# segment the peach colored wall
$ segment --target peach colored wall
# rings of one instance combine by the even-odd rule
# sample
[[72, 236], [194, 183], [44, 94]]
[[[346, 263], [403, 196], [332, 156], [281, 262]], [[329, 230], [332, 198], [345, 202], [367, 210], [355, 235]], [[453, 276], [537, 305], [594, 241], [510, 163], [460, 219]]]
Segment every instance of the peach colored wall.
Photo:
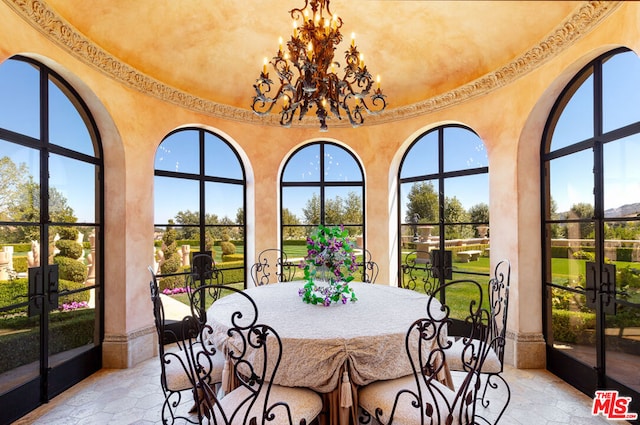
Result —
[[[248, 173], [248, 256], [278, 243], [278, 180], [283, 161], [295, 148], [309, 141], [323, 139], [335, 140], [352, 150], [362, 162], [366, 178], [367, 245], [382, 266], [378, 281], [395, 283], [397, 270], [395, 264], [397, 244], [396, 175], [400, 158], [413, 139], [424, 130], [449, 122], [462, 123], [475, 130], [485, 142], [489, 156], [492, 262], [508, 257], [512, 263], [512, 295], [509, 328], [515, 347], [511, 362], [520, 367], [544, 366], [544, 354], [533, 359], [543, 345], [541, 313], [539, 147], [543, 126], [552, 103], [571, 75], [590, 59], [611, 48], [624, 45], [638, 51], [640, 3], [625, 3], [597, 28], [545, 63], [509, 85], [446, 109], [405, 120], [353, 129], [332, 129], [327, 133], [306, 129], [268, 127], [217, 118], [193, 112], [125, 87], [56, 46], [0, 2], [0, 62], [14, 54], [27, 54], [43, 59], [77, 87], [95, 115], [103, 139], [105, 158], [105, 242], [106, 340], [125, 345], [121, 353], [106, 352], [105, 363], [127, 367], [140, 360], [131, 355], [134, 345], [127, 342], [151, 328], [152, 320], [148, 296], [148, 273], [146, 267], [153, 259], [153, 174], [155, 150], [162, 138], [173, 129], [187, 125], [200, 125], [223, 133], [242, 154]], [[536, 344], [532, 351], [518, 349], [519, 342]]]

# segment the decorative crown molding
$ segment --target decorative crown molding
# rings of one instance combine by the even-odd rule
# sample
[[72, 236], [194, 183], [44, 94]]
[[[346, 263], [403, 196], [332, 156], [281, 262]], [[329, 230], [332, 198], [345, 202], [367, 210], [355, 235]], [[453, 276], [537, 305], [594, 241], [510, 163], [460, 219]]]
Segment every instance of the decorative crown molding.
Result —
[[[116, 58], [86, 37], [57, 13], [43, 0], [3, 0], [7, 4], [36, 29], [80, 60], [97, 69], [111, 78], [135, 90], [173, 104], [218, 118], [266, 125], [279, 126], [278, 115], [258, 116], [250, 110], [221, 104], [198, 97], [170, 86], [145, 74]], [[510, 83], [534, 70], [574, 43], [595, 27], [612, 12], [620, 6], [621, 1], [587, 1], [580, 5], [568, 19], [557, 27], [542, 41], [508, 64], [465, 85], [440, 95], [409, 105], [387, 110], [377, 115], [370, 115], [364, 125], [372, 125], [401, 120], [441, 110], [493, 91]], [[297, 127], [317, 127], [317, 120], [307, 117], [293, 125]], [[331, 121], [331, 127], [348, 127], [350, 123]]]

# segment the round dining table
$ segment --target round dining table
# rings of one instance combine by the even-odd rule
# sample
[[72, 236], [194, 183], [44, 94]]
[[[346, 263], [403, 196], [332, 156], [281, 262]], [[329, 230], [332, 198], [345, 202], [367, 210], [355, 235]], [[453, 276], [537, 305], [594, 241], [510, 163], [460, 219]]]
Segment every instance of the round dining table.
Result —
[[[249, 288], [244, 291], [256, 304], [258, 312], [258, 323], [267, 324], [273, 328], [282, 341], [282, 358], [273, 383], [293, 387], [305, 387], [327, 395], [326, 399], [332, 418], [329, 423], [348, 423], [350, 415], [355, 418], [357, 402], [357, 388], [379, 380], [386, 380], [411, 375], [413, 371], [406, 352], [405, 341], [408, 329], [415, 320], [426, 317], [429, 296], [414, 291], [386, 285], [355, 282], [350, 283], [357, 297], [357, 302], [338, 303], [327, 306], [305, 304], [299, 295], [299, 290], [304, 284], [303, 280]], [[213, 327], [212, 342], [223, 350], [229, 342], [227, 335], [233, 313], [238, 311], [242, 295], [232, 294], [216, 301], [207, 311], [207, 321]], [[450, 386], [451, 378], [448, 368], [444, 367], [438, 380]], [[442, 314], [439, 302], [434, 300], [430, 303], [434, 317]]]

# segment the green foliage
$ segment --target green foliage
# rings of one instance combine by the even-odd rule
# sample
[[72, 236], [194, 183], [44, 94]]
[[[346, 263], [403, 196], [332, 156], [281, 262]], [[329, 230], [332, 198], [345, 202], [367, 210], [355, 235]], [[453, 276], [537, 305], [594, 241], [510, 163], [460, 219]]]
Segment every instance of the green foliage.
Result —
[[[15, 368], [38, 360], [39, 352], [39, 329], [38, 325], [39, 317], [32, 317], [20, 316], [14, 318], [0, 320], [0, 328], [21, 330], [25, 328], [25, 332], [10, 333], [0, 336], [0, 350], [3, 354], [0, 358], [0, 374]], [[95, 311], [91, 309], [82, 309], [69, 312], [55, 312], [50, 315], [49, 337], [49, 351], [51, 355], [93, 343], [95, 328]]]
[[622, 268], [617, 269], [617, 282], [619, 286], [627, 286], [631, 288], [640, 288], [640, 270], [629, 266], [621, 267]]
[[573, 253], [572, 256], [575, 259], [579, 259], [589, 261], [594, 261], [595, 259], [595, 253], [582, 250]]
[[593, 333], [587, 331], [595, 329], [595, 314], [593, 313], [566, 311], [568, 310], [554, 310], [552, 313], [552, 327], [553, 337], [555, 341], [570, 343], [587, 343], [593, 337]]
[[236, 250], [236, 246], [231, 242], [227, 241], [224, 241], [220, 243], [221, 250], [223, 255], [229, 255], [234, 254]]
[[28, 269], [28, 264], [27, 257], [25, 256], [19, 256], [21, 257], [14, 256], [13, 259], [13, 266], [15, 271], [19, 273], [22, 272], [26, 272]]
[[86, 280], [88, 271], [86, 265], [79, 261], [75, 259], [70, 258], [59, 255], [54, 257], [54, 263], [59, 265], [59, 279], [69, 280], [75, 282], [82, 283]]
[[244, 257], [244, 255], [242, 254], [231, 254], [227, 255], [223, 255], [222, 257], [222, 261], [226, 263], [231, 262], [243, 261]]
[[67, 257], [72, 259], [76, 259], [80, 258], [83, 252], [83, 246], [74, 240], [61, 239], [57, 241], [55, 246], [61, 251], [57, 256]]
[[426, 222], [436, 222], [438, 218], [438, 195], [434, 187], [432, 182], [417, 182], [412, 185], [407, 196], [408, 201], [407, 206], [407, 211], [405, 221], [412, 224], [414, 215], [417, 215], [419, 222], [425, 223]]
[[[4, 307], [26, 301], [28, 292], [28, 278], [19, 278], [11, 281], [0, 281], [0, 307]], [[59, 291], [72, 291], [83, 288], [85, 284], [67, 280], [65, 280], [60, 277], [59, 282]], [[90, 296], [89, 291], [81, 291], [63, 297], [65, 303], [88, 301]], [[27, 307], [22, 307], [5, 313], [10, 314], [22, 313], [26, 315]], [[5, 323], [0, 321], [3, 325]]]
[[14, 250], [14, 253], [22, 253], [31, 251], [32, 247], [31, 248], [31, 243], [16, 243], [12, 244], [0, 244], [0, 249], [1, 251], [3, 247], [8, 246], [13, 246]]
[[66, 227], [59, 227], [57, 228], [57, 232], [60, 237], [61, 240], [66, 240], [77, 241], [79, 233], [78, 229], [74, 227], [70, 227], [64, 226]]

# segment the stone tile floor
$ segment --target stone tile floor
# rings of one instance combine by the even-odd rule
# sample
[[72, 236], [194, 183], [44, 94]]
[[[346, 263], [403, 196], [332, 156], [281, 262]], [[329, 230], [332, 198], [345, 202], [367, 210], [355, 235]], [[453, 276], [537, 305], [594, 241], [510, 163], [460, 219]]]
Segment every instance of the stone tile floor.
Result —
[[[163, 398], [159, 380], [159, 366], [157, 358], [152, 358], [131, 369], [121, 370], [101, 370], [64, 393], [15, 422], [20, 425], [33, 424], [51, 425], [130, 424], [161, 424], [160, 412]], [[512, 396], [508, 408], [500, 423], [507, 425], [527, 424], [536, 425], [554, 425], [567, 424], [578, 425], [615, 423], [622, 424], [628, 422], [608, 421], [600, 416], [596, 417], [591, 415], [592, 399], [576, 390], [554, 375], [544, 370], [520, 370], [506, 366], [505, 377], [511, 386]], [[192, 405], [187, 399], [182, 407], [185, 411]], [[501, 398], [501, 394], [496, 394], [496, 402]]]

